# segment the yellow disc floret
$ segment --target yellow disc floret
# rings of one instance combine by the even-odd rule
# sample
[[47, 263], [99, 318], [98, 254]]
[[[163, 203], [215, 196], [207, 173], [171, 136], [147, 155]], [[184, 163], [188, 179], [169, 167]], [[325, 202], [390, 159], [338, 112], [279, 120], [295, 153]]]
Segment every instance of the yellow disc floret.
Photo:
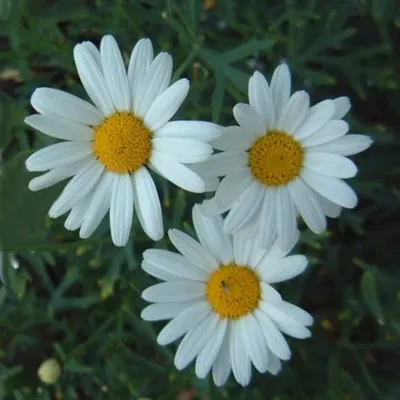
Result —
[[216, 271], [214, 271], [211, 275], [207, 284], [207, 298], [211, 306], [214, 310], [222, 318], [237, 319], [251, 312], [257, 308], [261, 297], [260, 280], [254, 271], [246, 266], [242, 266], [234, 264], [221, 265]]
[[126, 112], [118, 112], [104, 119], [102, 124], [94, 128], [95, 132], [95, 138], [93, 144], [94, 153], [102, 164], [110, 171], [118, 173], [124, 173], [133, 172], [137, 170], [149, 160], [151, 152], [151, 132], [144, 124], [142, 120], [136, 117], [132, 113]]
[[249, 151], [249, 165], [253, 176], [267, 186], [272, 186], [276, 187], [287, 184], [300, 175], [301, 170], [303, 166], [304, 156], [304, 150], [300, 143], [291, 136], [284, 132], [276, 131], [271, 131], [255, 141]]

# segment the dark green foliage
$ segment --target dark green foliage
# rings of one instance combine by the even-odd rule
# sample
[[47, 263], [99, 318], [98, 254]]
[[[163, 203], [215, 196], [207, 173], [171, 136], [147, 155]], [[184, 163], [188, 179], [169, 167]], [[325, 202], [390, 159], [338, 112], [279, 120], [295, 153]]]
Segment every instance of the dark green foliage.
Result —
[[[6, 284], [0, 286], [0, 399], [136, 399], [142, 397], [157, 399], [175, 399], [179, 393], [188, 395], [181, 399], [328, 400], [399, 399], [400, 395], [398, 364], [400, 353], [400, 259], [398, 250], [400, 207], [399, 177], [400, 121], [400, 3], [396, 0], [217, 0], [215, 7], [205, 11], [201, 0], [174, 1], [150, 0], [0, 0], [0, 145], [2, 152], [0, 222], [2, 248], [5, 252]], [[52, 143], [52, 139], [33, 131], [23, 124], [23, 118], [32, 112], [28, 99], [36, 87], [51, 86], [84, 96], [72, 59], [72, 47], [82, 39], [97, 42], [107, 32], [116, 37], [127, 58], [139, 37], [151, 37], [156, 51], [169, 51], [175, 60], [174, 79], [185, 76], [191, 80], [191, 90], [178, 118], [212, 120], [224, 125], [232, 124], [232, 105], [247, 98], [247, 81], [255, 66], [269, 77], [280, 60], [287, 60], [293, 72], [294, 88], [309, 90], [313, 102], [342, 95], [351, 96], [353, 106], [349, 119], [353, 131], [370, 135], [376, 141], [372, 148], [355, 159], [361, 171], [352, 183], [360, 196], [359, 207], [343, 214], [339, 220], [330, 220], [328, 233], [318, 237], [304, 229], [298, 249], [310, 258], [309, 269], [300, 277], [279, 287], [286, 299], [302, 306], [314, 315], [313, 338], [305, 341], [290, 340], [294, 355], [277, 377], [255, 373], [250, 387], [243, 389], [231, 380], [224, 388], [218, 389], [208, 380], [197, 380], [191, 368], [178, 373], [173, 366], [174, 347], [159, 347], [154, 340], [162, 324], [151, 324], [140, 321], [140, 312], [144, 305], [140, 292], [154, 281], [140, 269], [141, 253], [153, 244], [136, 224], [127, 248], [117, 249], [110, 242], [106, 220], [93, 237], [84, 241], [62, 227], [63, 219], [51, 220], [46, 216], [47, 209], [62, 186], [36, 193], [28, 192], [27, 182], [34, 175], [26, 173], [23, 163], [30, 151]], [[184, 193], [160, 179], [157, 183], [164, 206], [165, 228], [190, 229], [190, 206], [203, 197]], [[55, 357], [63, 366], [63, 375], [55, 386], [47, 387], [38, 380], [37, 371], [43, 360]], [[19, 260], [20, 268], [16, 271], [8, 264], [11, 253]], [[169, 247], [168, 239], [163, 239], [156, 247]]]

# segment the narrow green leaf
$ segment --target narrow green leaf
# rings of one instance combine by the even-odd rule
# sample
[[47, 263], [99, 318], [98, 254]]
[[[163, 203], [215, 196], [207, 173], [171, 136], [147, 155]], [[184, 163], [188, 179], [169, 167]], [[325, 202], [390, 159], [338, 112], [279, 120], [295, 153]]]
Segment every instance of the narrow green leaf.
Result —
[[382, 307], [379, 300], [377, 289], [377, 285], [375, 277], [372, 272], [366, 271], [363, 275], [361, 282], [361, 291], [363, 299], [365, 303], [368, 307], [373, 315], [376, 317], [379, 324], [382, 325], [384, 324], [384, 317]]
[[255, 54], [260, 51], [264, 51], [268, 50], [275, 44], [275, 40], [269, 39], [270, 38], [258, 39], [253, 38], [245, 43], [231, 50], [229, 50], [222, 54], [222, 56], [226, 63], [230, 63], [236, 61], [241, 60]]

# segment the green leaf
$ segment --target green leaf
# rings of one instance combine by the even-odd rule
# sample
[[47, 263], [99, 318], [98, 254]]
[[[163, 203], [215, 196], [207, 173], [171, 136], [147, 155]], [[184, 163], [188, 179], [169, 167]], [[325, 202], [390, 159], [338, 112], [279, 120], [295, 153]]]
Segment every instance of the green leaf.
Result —
[[375, 277], [372, 272], [366, 271], [363, 275], [361, 282], [361, 291], [363, 299], [365, 303], [368, 307], [373, 315], [376, 317], [379, 324], [382, 325], [384, 324], [384, 317], [382, 307], [379, 300], [377, 289], [377, 285]]
[[0, 183], [0, 195], [2, 199], [0, 217], [0, 235], [2, 239], [2, 248], [5, 250], [17, 250], [32, 249], [36, 246], [41, 245], [50, 244], [55, 241], [49, 234], [48, 230], [45, 225], [45, 218], [52, 202], [54, 202], [60, 190], [59, 186], [54, 187], [37, 192], [33, 192], [28, 189], [28, 181], [34, 177], [34, 175], [26, 171], [24, 163], [29, 153], [23, 152], [6, 163], [3, 168]]
[[229, 64], [235, 61], [241, 60], [250, 56], [251, 56], [260, 51], [265, 51], [270, 49], [274, 45], [276, 41], [268, 38], [262, 39], [257, 39], [253, 38], [245, 43], [231, 50], [227, 51], [221, 55], [225, 62]]

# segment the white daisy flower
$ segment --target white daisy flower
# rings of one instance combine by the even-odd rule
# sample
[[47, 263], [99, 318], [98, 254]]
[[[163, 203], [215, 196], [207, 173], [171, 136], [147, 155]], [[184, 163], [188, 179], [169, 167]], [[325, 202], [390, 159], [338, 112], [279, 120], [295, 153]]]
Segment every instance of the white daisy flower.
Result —
[[211, 215], [229, 211], [224, 223], [224, 231], [231, 234], [244, 229], [250, 234], [258, 232], [261, 247], [266, 248], [276, 236], [282, 249], [288, 249], [298, 228], [296, 218], [299, 213], [312, 232], [321, 233], [326, 229], [326, 216], [334, 218], [340, 214], [341, 207], [354, 208], [357, 203], [357, 196], [348, 184], [341, 180], [356, 176], [357, 167], [347, 156], [358, 153], [368, 148], [372, 142], [370, 138], [362, 135], [348, 134], [349, 126], [345, 121], [341, 120], [350, 109], [350, 103], [347, 97], [325, 100], [311, 107], [309, 96], [305, 91], [299, 91], [290, 96], [291, 80], [288, 65], [282, 64], [275, 70], [270, 85], [258, 71], [249, 80], [249, 104], [239, 103], [233, 108], [233, 114], [239, 125], [225, 128], [220, 138], [213, 142], [213, 146], [222, 152], [214, 155], [205, 163], [200, 164], [199, 168], [207, 169], [207, 176], [224, 176], [213, 198], [206, 205], [207, 212]]
[[90, 42], [84, 42], [74, 47], [74, 58], [82, 84], [94, 105], [62, 91], [48, 88], [39, 88], [32, 94], [31, 105], [41, 114], [31, 115], [24, 120], [27, 124], [50, 136], [67, 141], [49, 146], [36, 152], [27, 159], [26, 166], [29, 171], [49, 171], [30, 181], [29, 188], [35, 191], [51, 186], [60, 181], [72, 177], [49, 211], [51, 217], [56, 218], [70, 211], [65, 223], [66, 228], [72, 230], [80, 228], [80, 238], [87, 238], [92, 234], [109, 210], [112, 241], [118, 246], [123, 246], [127, 243], [131, 229], [134, 207], [143, 229], [152, 240], [160, 240], [164, 233], [161, 207], [156, 187], [148, 169], [151, 169], [181, 188], [191, 192], [204, 192], [206, 188], [203, 179], [186, 165], [204, 161], [212, 154], [212, 146], [207, 142], [219, 136], [219, 126], [211, 123], [198, 121], [169, 121], [176, 112], [188, 93], [189, 83], [187, 79], [181, 79], [169, 86], [172, 72], [172, 57], [164, 51], [153, 58], [152, 42], [148, 39], [141, 39], [134, 48], [126, 71], [121, 53], [113, 36], [106, 36], [101, 40], [100, 51]]
[[296, 306], [284, 301], [271, 284], [291, 279], [305, 270], [308, 261], [304, 255], [289, 256], [276, 243], [268, 250], [259, 248], [255, 241], [250, 240], [241, 233], [231, 236], [223, 233], [223, 219], [219, 216], [207, 217], [197, 204], [193, 209], [193, 221], [199, 242], [185, 233], [175, 229], [169, 230], [169, 237], [181, 254], [159, 249], [145, 250], [142, 267], [147, 273], [165, 281], [147, 288], [141, 295], [145, 300], [154, 303], [143, 310], [141, 316], [146, 321], [172, 320], [161, 330], [157, 340], [160, 345], [166, 345], [184, 336], [178, 347], [175, 357], [175, 366], [180, 370], [189, 365], [196, 357], [195, 372], [199, 378], [205, 378], [211, 369], [215, 384], [219, 386], [225, 384], [232, 370], [236, 380], [243, 386], [249, 385], [251, 377], [251, 364], [262, 373], [267, 371], [276, 375], [281, 369], [281, 361], [290, 359], [291, 353], [287, 342], [282, 333], [301, 339], [311, 337], [311, 332], [305, 327], [313, 324], [313, 318], [308, 313]]

